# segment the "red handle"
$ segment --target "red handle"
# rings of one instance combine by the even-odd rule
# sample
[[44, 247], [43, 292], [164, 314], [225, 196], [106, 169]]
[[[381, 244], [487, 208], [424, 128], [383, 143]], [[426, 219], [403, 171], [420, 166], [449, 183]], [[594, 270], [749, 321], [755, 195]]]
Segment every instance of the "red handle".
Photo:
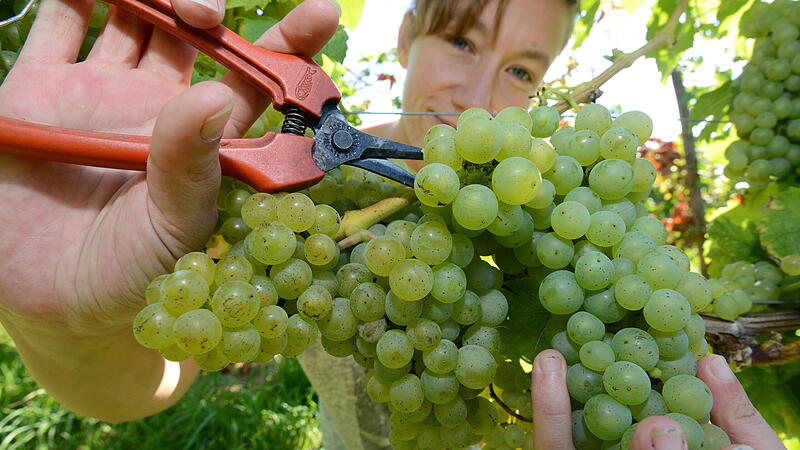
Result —
[[232, 31], [221, 25], [207, 30], [196, 29], [181, 21], [173, 9], [169, 0], [110, 0], [107, 2], [115, 5], [121, 9], [146, 21], [188, 43], [238, 74], [259, 90], [264, 91], [271, 96], [275, 108], [280, 111], [285, 111], [287, 106], [295, 105], [318, 118], [325, 103], [341, 100], [341, 95], [334, 83], [315, 62], [304, 56], [290, 55], [269, 51], [250, 43]]
[[[113, 168], [145, 171], [148, 156], [149, 137], [69, 129], [33, 123], [0, 116], [0, 152], [16, 156], [68, 163]], [[313, 138], [269, 132], [261, 138], [251, 139], [223, 139], [220, 148], [220, 161], [223, 174], [236, 178], [263, 192], [294, 191], [302, 189], [320, 180], [324, 174], [313, 161], [311, 150], [314, 143]]]

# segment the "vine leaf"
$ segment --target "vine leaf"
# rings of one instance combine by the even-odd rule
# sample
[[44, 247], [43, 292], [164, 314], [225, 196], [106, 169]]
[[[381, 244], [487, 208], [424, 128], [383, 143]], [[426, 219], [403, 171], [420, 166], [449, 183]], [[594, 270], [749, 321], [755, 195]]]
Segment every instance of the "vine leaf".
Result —
[[715, 122], [706, 122], [697, 140], [710, 141], [713, 132], [718, 132], [722, 127], [722, 123], [718, 122], [722, 120], [726, 115], [730, 105], [736, 93], [732, 86], [731, 81], [727, 81], [715, 88], [698, 96], [690, 114], [690, 118], [696, 120], [712, 120]]
[[269, 16], [265, 16], [257, 19], [250, 19], [243, 22], [239, 31], [240, 35], [250, 42], [254, 42], [268, 29], [275, 25], [278, 21], [278, 19]]
[[533, 279], [524, 278], [505, 282], [504, 287], [508, 290], [504, 292], [508, 300], [509, 307], [508, 318], [499, 328], [504, 355], [512, 360], [520, 359], [530, 362], [538, 351], [549, 348], [549, 342], [545, 338], [545, 326], [551, 314], [543, 308], [538, 298], [538, 285]]
[[573, 48], [579, 47], [583, 41], [587, 38], [595, 22], [595, 18], [597, 14], [601, 1], [599, 0], [594, 0], [590, 2], [583, 2], [580, 15], [580, 17], [575, 25], [573, 34], [574, 40]]
[[345, 31], [344, 27], [340, 25], [332, 38], [313, 59], [320, 65], [322, 65], [321, 55], [326, 55], [331, 59], [337, 62], [342, 63], [344, 60], [348, 47], [348, 35]]
[[764, 210], [764, 214], [759, 229], [761, 244], [772, 259], [779, 259], [788, 255], [800, 253], [800, 229], [797, 225], [800, 221], [800, 188], [794, 187], [789, 187], [774, 194]]
[[267, 6], [272, 0], [226, 0], [226, 9], [231, 9], [240, 7], [246, 10], [253, 10], [257, 8], [263, 8]]
[[349, 30], [353, 30], [359, 22], [361, 18], [364, 5], [364, 0], [338, 0], [342, 11], [342, 15], [340, 19], [340, 23]]

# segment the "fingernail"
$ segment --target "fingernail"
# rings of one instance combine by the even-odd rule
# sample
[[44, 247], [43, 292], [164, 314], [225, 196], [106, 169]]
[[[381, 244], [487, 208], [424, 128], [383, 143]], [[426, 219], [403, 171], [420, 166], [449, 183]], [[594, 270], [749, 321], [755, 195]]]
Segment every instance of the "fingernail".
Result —
[[223, 134], [225, 126], [229, 118], [229, 114], [233, 107], [233, 101], [231, 100], [226, 106], [205, 121], [201, 129], [201, 140], [207, 143], [210, 143], [219, 140]]
[[735, 447], [734, 446], [733, 450], [755, 450], [754, 448], [748, 445], [739, 445]]
[[655, 450], [672, 450], [680, 448], [682, 449], [687, 447], [687, 445], [680, 430], [675, 427], [667, 426], [669, 427], [656, 427], [651, 432], [651, 440]]
[[541, 370], [548, 373], [552, 373], [557, 372], [560, 368], [560, 364], [558, 360], [553, 356], [544, 356], [540, 361], [539, 365]]
[[724, 357], [718, 355], [714, 355], [711, 367], [711, 371], [714, 377], [721, 381], [727, 382], [735, 380], [736, 378], [726, 360]]
[[329, 2], [333, 5], [334, 5], [338, 12], [339, 17], [341, 17], [342, 13], [342, 10], [340, 5], [337, 0], [329, 0]]
[[221, 6], [218, 1], [219, 0], [191, 0], [194, 2], [206, 8], [210, 9], [214, 12], [217, 13], [221, 11]]

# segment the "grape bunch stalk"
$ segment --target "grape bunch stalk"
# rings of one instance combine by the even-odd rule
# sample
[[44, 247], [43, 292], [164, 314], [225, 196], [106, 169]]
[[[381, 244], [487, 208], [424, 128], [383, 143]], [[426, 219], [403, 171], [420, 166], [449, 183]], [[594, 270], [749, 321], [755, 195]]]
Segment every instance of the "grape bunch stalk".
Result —
[[[296, 357], [317, 338], [330, 356], [351, 358], [369, 370], [365, 389], [372, 400], [387, 403], [391, 412], [389, 441], [397, 449], [464, 448], [478, 442], [491, 449], [532, 448], [530, 364], [536, 350], [533, 342], [518, 342], [500, 330], [510, 326], [509, 312], [516, 302], [534, 305], [551, 317], [546, 322], [529, 324], [570, 364], [566, 381], [573, 402], [573, 439], [577, 448], [628, 448], [636, 422], [654, 414], [671, 416], [684, 428], [690, 449], [721, 448], [730, 442], [725, 432], [708, 421], [713, 398], [707, 386], [695, 376], [697, 360], [709, 352], [700, 311], [710, 308], [713, 296], [711, 283], [689, 269], [689, 258], [679, 249], [666, 243], [666, 230], [643, 206], [656, 176], [653, 165], [635, 154], [652, 132], [652, 120], [642, 112], [629, 111], [613, 119], [607, 108], [593, 103], [579, 110], [574, 125], [560, 128], [558, 111], [544, 105], [529, 111], [513, 106], [494, 115], [475, 107], [462, 113], [455, 128], [443, 124], [432, 127], [424, 137], [424, 165], [417, 174], [414, 189], [418, 201], [381, 221], [377, 216], [356, 246], [350, 238], [338, 242], [342, 214], [398, 193], [398, 185], [354, 168], [337, 168], [305, 192], [266, 194], [227, 180], [220, 195], [217, 237], [206, 252], [189, 253], [176, 262], [174, 272], [156, 277], [147, 289], [147, 304], [132, 324], [136, 340], [173, 361], [193, 357], [203, 370], [218, 370], [234, 362], [265, 362], [278, 355]], [[526, 279], [539, 289], [511, 293], [508, 283]], [[529, 348], [521, 358], [512, 348]]]

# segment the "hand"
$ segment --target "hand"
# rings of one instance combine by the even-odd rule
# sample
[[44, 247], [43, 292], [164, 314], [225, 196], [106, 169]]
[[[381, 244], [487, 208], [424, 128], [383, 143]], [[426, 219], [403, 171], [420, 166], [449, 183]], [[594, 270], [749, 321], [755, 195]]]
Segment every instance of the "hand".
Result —
[[[733, 442], [762, 450], [776, 450], [785, 448], [780, 440], [749, 400], [744, 390], [721, 355], [708, 355], [698, 362], [697, 376], [705, 382], [712, 391], [714, 402], [711, 413], [712, 422], [726, 431]], [[571, 414], [570, 399], [565, 381], [567, 368], [564, 358], [556, 350], [545, 350], [535, 357], [532, 378], [533, 409], [535, 449], [561, 450], [574, 449], [571, 438]], [[682, 429], [675, 421], [663, 416], [651, 416], [640, 422], [635, 431], [631, 445], [631, 450], [677, 450], [686, 448], [686, 439]], [[728, 449], [739, 448], [732, 444]]]
[[[163, 385], [163, 361], [156, 352], [137, 350], [130, 328], [131, 320], [144, 304], [143, 292], [152, 277], [171, 270], [177, 257], [203, 247], [216, 222], [216, 196], [221, 178], [217, 150], [220, 136], [240, 137], [270, 101], [231, 73], [220, 82], [207, 82], [188, 88], [196, 50], [167, 34], [110, 6], [107, 25], [84, 62], [75, 62], [94, 0], [43, 0], [27, 41], [14, 67], [0, 88], [0, 116], [73, 128], [153, 136], [147, 174], [110, 170], [0, 156], [0, 254], [7, 255], [0, 263], [0, 320], [16, 342], [24, 361], [38, 382], [66, 406], [86, 415], [104, 415], [104, 408], [93, 409], [99, 399], [91, 392], [93, 377], [107, 377], [95, 387], [112, 412], [115, 401], [142, 402], [127, 391], [117, 399], [108, 392], [125, 391], [125, 379], [116, 378], [101, 363], [105, 358], [119, 374], [137, 384], [137, 357], [150, 361], [150, 376], [161, 384], [141, 388], [149, 395]], [[258, 40], [257, 44], [275, 51], [313, 56], [332, 35], [338, 23], [338, 6], [331, 0], [307, 0]], [[173, 0], [180, 17], [196, 27], [209, 27], [220, 23], [224, 10], [220, 0], [214, 10], [188, 0]], [[129, 418], [110, 415], [108, 421]], [[87, 360], [100, 365], [89, 369]]]

